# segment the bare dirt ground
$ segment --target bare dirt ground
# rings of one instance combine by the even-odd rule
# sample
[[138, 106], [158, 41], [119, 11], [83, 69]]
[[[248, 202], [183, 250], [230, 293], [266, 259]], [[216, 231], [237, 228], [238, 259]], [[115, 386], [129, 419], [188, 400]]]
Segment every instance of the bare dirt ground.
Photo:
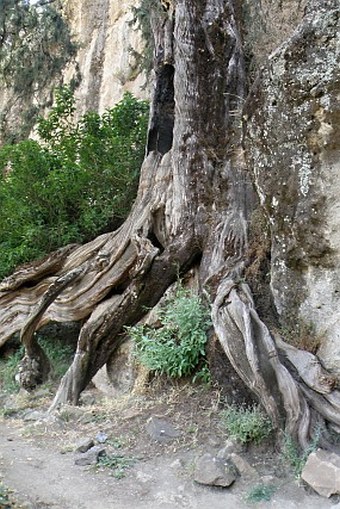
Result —
[[[84, 394], [83, 405], [76, 408], [65, 406], [54, 416], [45, 415], [50, 396], [43, 392], [35, 396], [23, 395], [6, 402], [0, 422], [0, 480], [12, 490], [18, 507], [29, 509], [172, 509], [182, 508], [195, 509], [237, 509], [254, 508], [292, 509], [299, 508], [320, 509], [332, 507], [337, 502], [324, 499], [308, 491], [295, 480], [290, 467], [282, 459], [272, 442], [245, 450], [239, 454], [246, 462], [244, 472], [230, 488], [216, 488], [199, 485], [192, 480], [196, 457], [207, 452], [216, 454], [225, 444], [228, 438], [220, 417], [221, 397], [219, 390], [184, 385], [150, 390], [147, 394], [122, 397], [115, 401], [105, 399], [93, 390]], [[83, 438], [95, 438], [99, 432], [106, 436], [105, 448], [107, 452], [127, 461], [120, 470], [115, 468], [75, 465], [75, 448]], [[160, 418], [170, 423], [179, 433], [178, 437], [165, 443], [155, 441], [146, 430], [151, 418]], [[270, 501], [254, 503], [247, 501], [247, 494], [258, 484], [274, 486], [275, 490]]]

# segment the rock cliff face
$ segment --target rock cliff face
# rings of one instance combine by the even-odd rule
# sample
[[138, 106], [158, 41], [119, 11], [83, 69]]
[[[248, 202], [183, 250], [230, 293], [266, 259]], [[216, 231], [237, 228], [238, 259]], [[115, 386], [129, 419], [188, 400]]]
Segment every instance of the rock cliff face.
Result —
[[64, 13], [73, 34], [79, 46], [76, 61], [77, 65], [72, 64], [65, 71], [66, 82], [76, 75], [78, 66], [81, 81], [76, 93], [79, 100], [78, 107], [79, 114], [89, 110], [102, 112], [120, 100], [125, 91], [129, 91], [139, 98], [146, 97], [147, 93], [143, 86], [145, 82], [145, 75], [141, 73], [131, 52], [131, 48], [136, 51], [142, 51], [143, 45], [140, 34], [130, 23], [133, 18], [132, 9], [137, 4], [132, 0], [113, 1], [107, 0], [67, 0], [64, 5]]
[[0, 143], [27, 136], [32, 128], [34, 115], [47, 110], [52, 105], [52, 92], [55, 86], [73, 81], [78, 84], [76, 91], [78, 117], [88, 110], [101, 112], [111, 107], [121, 99], [125, 91], [130, 91], [136, 98], [147, 98], [148, 92], [145, 86], [145, 76], [138, 66], [132, 51], [143, 52], [143, 44], [140, 33], [131, 23], [133, 16], [132, 8], [137, 6], [133, 0], [112, 1], [108, 0], [65, 0], [65, 2], [53, 4], [65, 21], [77, 47], [76, 55], [69, 58], [62, 72], [53, 77], [31, 95], [19, 94], [9, 86], [1, 84], [0, 95]]
[[287, 327], [305, 336], [306, 343], [314, 338], [320, 345], [318, 353], [328, 368], [340, 374], [340, 333], [339, 329], [340, 261], [340, 219], [339, 210], [340, 188], [339, 180], [340, 160], [340, 83], [339, 64], [340, 60], [339, 13], [330, 12], [328, 3], [324, 2], [317, 13], [309, 12], [303, 25], [280, 47], [271, 56], [250, 101], [254, 114], [248, 124], [250, 137], [248, 141], [257, 191], [267, 212], [272, 233], [271, 270], [271, 287], [277, 309]]

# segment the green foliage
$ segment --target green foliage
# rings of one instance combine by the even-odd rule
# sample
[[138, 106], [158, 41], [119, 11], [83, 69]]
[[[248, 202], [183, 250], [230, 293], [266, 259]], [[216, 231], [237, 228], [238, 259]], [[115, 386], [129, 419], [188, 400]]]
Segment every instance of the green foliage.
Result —
[[[0, 11], [0, 84], [12, 90], [16, 98], [28, 100], [27, 108], [22, 111], [22, 121], [26, 120], [28, 127], [32, 127], [37, 113], [36, 110], [33, 117], [28, 118], [27, 114], [33, 112], [32, 100], [40, 101], [39, 92], [45, 89], [57, 79], [60, 79], [61, 71], [67, 63], [76, 53], [76, 47], [72, 42], [69, 29], [59, 11], [53, 6], [52, 2], [45, 2], [32, 4], [24, 0], [2, 0]], [[2, 117], [3, 130], [6, 126], [6, 119]], [[11, 134], [3, 132], [4, 137], [8, 140]], [[6, 118], [6, 111], [2, 112]]]
[[75, 103], [71, 87], [64, 87], [57, 90], [55, 104], [47, 118], [39, 118], [38, 129], [41, 141], [26, 140], [15, 145], [7, 145], [0, 149], [0, 214], [2, 219], [0, 225], [0, 279], [7, 275], [18, 265], [42, 256], [68, 243], [88, 241], [98, 234], [113, 228], [127, 216], [136, 192], [139, 170], [143, 160], [148, 116], [148, 104], [144, 101], [138, 101], [130, 94], [126, 94], [120, 103], [100, 116], [96, 113], [87, 113], [76, 123], [74, 119]]
[[105, 468], [109, 469], [113, 471], [113, 475], [116, 479], [120, 479], [124, 477], [126, 469], [130, 468], [134, 464], [135, 460], [133, 458], [129, 458], [122, 455], [106, 454], [106, 453], [100, 456], [97, 464], [97, 468]]
[[151, 21], [152, 16], [157, 16], [161, 23], [165, 18], [165, 12], [159, 0], [141, 0], [140, 4], [136, 7], [132, 7], [133, 19], [131, 23], [132, 25], [136, 25], [138, 30], [140, 30], [144, 43], [144, 47], [143, 54], [131, 49], [130, 50], [135, 58], [138, 66], [141, 71], [146, 71], [147, 76], [151, 72], [153, 65], [154, 43], [154, 38], [152, 30]]
[[76, 46], [72, 43], [69, 30], [60, 13], [49, 2], [41, 6], [29, 3], [25, 0], [4, 0], [1, 5], [0, 16], [0, 78], [9, 86], [13, 87], [16, 94], [26, 94], [41, 89], [49, 81], [58, 74], [70, 57], [75, 54]]
[[284, 460], [288, 462], [293, 469], [294, 474], [297, 479], [301, 478], [301, 474], [304, 466], [305, 465], [309, 455], [317, 449], [320, 439], [320, 430], [316, 430], [313, 437], [312, 441], [306, 449], [302, 450], [299, 447], [292, 437], [288, 435], [285, 436], [282, 449], [281, 454]]
[[69, 345], [63, 343], [59, 340], [55, 338], [51, 338], [39, 337], [38, 341], [41, 346], [46, 354], [51, 364], [52, 372], [50, 376], [54, 381], [60, 380], [66, 372], [72, 361], [74, 352], [73, 348]]
[[180, 377], [190, 375], [205, 355], [205, 347], [207, 340], [207, 330], [210, 324], [207, 311], [198, 296], [178, 286], [175, 296], [169, 299], [164, 308], [159, 314], [160, 328], [156, 329], [143, 325], [128, 328], [129, 333], [135, 344], [136, 357], [141, 363], [153, 371], [173, 377]]
[[16, 392], [19, 388], [19, 386], [15, 379], [15, 376], [18, 372], [18, 367], [21, 360], [24, 352], [23, 347], [20, 347], [17, 351], [10, 355], [9, 357], [0, 359], [0, 384], [1, 390], [8, 393], [12, 393]]
[[276, 487], [272, 485], [258, 484], [257, 484], [248, 492], [245, 498], [246, 501], [252, 503], [256, 503], [264, 501], [266, 502], [271, 500], [272, 497], [276, 490]]
[[205, 363], [202, 367], [202, 368], [198, 370], [195, 374], [193, 378], [193, 382], [199, 382], [207, 386], [210, 386], [212, 382], [211, 373], [209, 367], [207, 363]]
[[14, 508], [14, 506], [10, 499], [10, 493], [8, 489], [4, 486], [2, 482], [0, 482], [0, 509], [9, 509]]
[[234, 438], [242, 443], [248, 443], [252, 442], [258, 444], [264, 439], [269, 436], [272, 430], [272, 424], [270, 420], [259, 407], [255, 405], [252, 407], [238, 407], [234, 405], [230, 405], [227, 409], [222, 412], [222, 420], [230, 437]]
[[[38, 341], [49, 358], [51, 365], [51, 381], [57, 381], [64, 375], [72, 360], [73, 355], [73, 351], [71, 347], [54, 338], [48, 338], [40, 337]], [[19, 364], [24, 354], [24, 349], [22, 346], [9, 356], [0, 359], [0, 387], [2, 391], [9, 393], [14, 393], [18, 391], [20, 385], [15, 381], [15, 376], [18, 372]]]

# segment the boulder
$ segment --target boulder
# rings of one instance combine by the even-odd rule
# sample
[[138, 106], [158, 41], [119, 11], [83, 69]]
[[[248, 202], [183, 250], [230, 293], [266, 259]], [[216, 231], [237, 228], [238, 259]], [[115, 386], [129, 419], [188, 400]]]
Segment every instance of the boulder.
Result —
[[243, 477], [252, 478], [254, 479], [259, 477], [259, 475], [255, 468], [251, 466], [249, 462], [243, 457], [239, 454], [235, 453], [231, 453], [229, 457], [229, 459], [235, 466], [237, 470], [242, 476]]
[[129, 340], [120, 345], [111, 357], [108, 359], [107, 364], [100, 369], [93, 378], [92, 381], [96, 388], [108, 397], [115, 397], [132, 392], [138, 374], [138, 370], [133, 353], [133, 342]]
[[99, 444], [103, 444], [107, 441], [108, 437], [108, 436], [105, 432], [99, 431], [101, 432], [98, 432], [95, 438], [96, 440]]
[[237, 472], [235, 467], [231, 463], [227, 461], [212, 455], [213, 454], [206, 453], [197, 460], [194, 475], [194, 479], [197, 483], [206, 485], [224, 487], [230, 486], [237, 479]]
[[310, 454], [304, 467], [301, 476], [304, 481], [308, 484], [319, 494], [325, 497], [330, 497], [331, 495], [340, 494], [340, 456], [334, 453], [333, 453], [319, 449], [317, 451]]
[[46, 413], [41, 411], [35, 410], [31, 410], [30, 408], [30, 410], [26, 412], [23, 418], [23, 419], [25, 422], [36, 421], [41, 421], [45, 420], [46, 416]]

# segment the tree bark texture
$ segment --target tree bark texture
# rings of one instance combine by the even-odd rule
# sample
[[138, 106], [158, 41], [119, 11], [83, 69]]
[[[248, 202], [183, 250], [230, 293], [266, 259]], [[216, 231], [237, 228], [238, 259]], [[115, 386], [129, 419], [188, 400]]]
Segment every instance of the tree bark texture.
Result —
[[[142, 167], [138, 195], [129, 217], [117, 231], [106, 234], [83, 246], [70, 246], [36, 266], [24, 268], [0, 285], [1, 327], [1, 345], [17, 330], [22, 329], [21, 338], [25, 346], [27, 360], [36, 358], [34, 331], [50, 321], [83, 321], [74, 361], [61, 383], [52, 407], [68, 401], [76, 404], [80, 394], [100, 367], [104, 365], [124, 336], [125, 327], [137, 323], [150, 307], [155, 306], [169, 286], [182, 274], [195, 267], [199, 275], [200, 289], [210, 303], [214, 330], [229, 360], [241, 379], [256, 395], [277, 428], [284, 428], [305, 447], [312, 437], [314, 424], [326, 421], [340, 427], [340, 394], [336, 389], [336, 381], [324, 370], [315, 356], [287, 345], [281, 337], [274, 337], [258, 314], [247, 277], [251, 257], [248, 238], [253, 211], [260, 205], [246, 151], [247, 121], [255, 104], [255, 89], [248, 94], [240, 24], [241, 3], [233, 0], [179, 0], [170, 2], [161, 22], [156, 16], [152, 18], [155, 41], [154, 89], [146, 157]], [[33, 386], [40, 376], [33, 373], [26, 386]], [[256, 91], [262, 85], [259, 78]]]

